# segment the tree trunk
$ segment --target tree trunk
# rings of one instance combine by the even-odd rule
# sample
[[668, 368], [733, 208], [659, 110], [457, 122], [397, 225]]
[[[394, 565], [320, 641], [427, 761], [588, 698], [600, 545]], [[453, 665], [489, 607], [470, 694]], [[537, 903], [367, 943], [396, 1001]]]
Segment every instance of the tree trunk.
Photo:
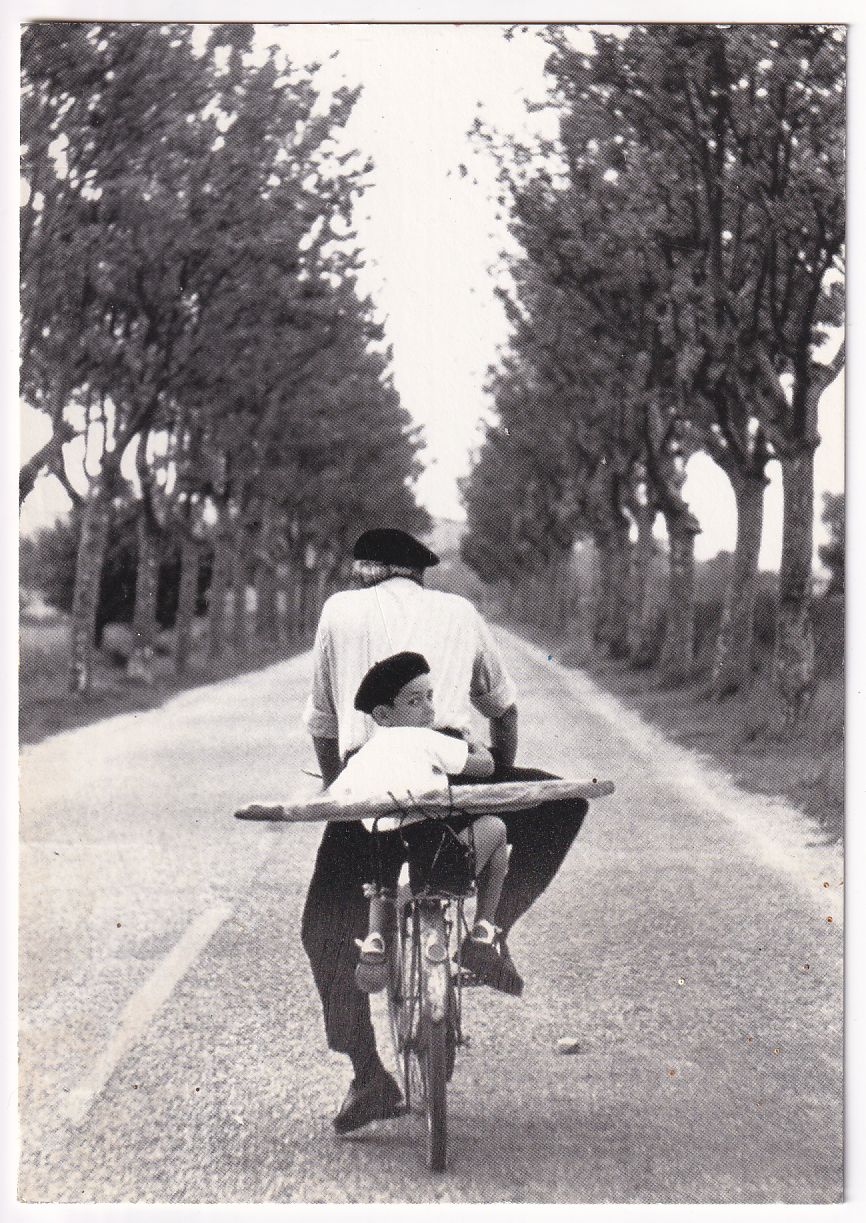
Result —
[[552, 626], [559, 632], [563, 632], [566, 628], [568, 623], [568, 598], [567, 589], [569, 552], [564, 550], [557, 553], [552, 565], [551, 599], [550, 614]]
[[737, 534], [731, 574], [729, 578], [714, 652], [712, 678], [714, 693], [720, 699], [750, 684], [755, 660], [754, 627], [758, 566], [762, 534], [765, 479], [739, 476], [731, 478], [737, 504]]
[[514, 617], [515, 613], [517, 586], [515, 578], [508, 578], [504, 584], [504, 590], [503, 605], [505, 612], [508, 617]]
[[232, 561], [232, 602], [231, 643], [236, 655], [243, 657], [247, 651], [247, 559], [244, 534], [242, 530], [234, 547]]
[[260, 557], [256, 562], [255, 577], [256, 601], [255, 634], [261, 640], [272, 643], [278, 642], [277, 604], [275, 575], [272, 564]]
[[287, 600], [285, 588], [283, 582], [279, 580], [278, 574], [274, 574], [275, 587], [274, 602], [276, 642], [281, 645], [286, 639], [287, 609]]
[[52, 436], [44, 446], [21, 467], [19, 475], [19, 507], [34, 488], [37, 480], [45, 469], [50, 473], [61, 467], [63, 460], [62, 454], [63, 446], [72, 440], [76, 435], [71, 425], [61, 419], [54, 425]]
[[175, 671], [178, 676], [185, 674], [188, 661], [198, 590], [200, 555], [199, 548], [190, 540], [183, 536], [181, 542], [178, 602], [175, 624], [175, 640], [174, 659]]
[[298, 622], [301, 636], [306, 637], [309, 625], [312, 582], [312, 574], [304, 566], [301, 570], [300, 581], [300, 593]]
[[638, 530], [637, 540], [633, 550], [630, 582], [632, 594], [628, 640], [629, 657], [634, 668], [644, 668], [651, 666], [653, 661], [653, 629], [650, 598], [649, 575], [655, 551], [653, 529], [657, 511], [654, 505], [636, 506], [634, 511]]
[[812, 575], [814, 450], [810, 448], [781, 459], [783, 486], [783, 535], [773, 674], [782, 702], [785, 725], [792, 726], [804, 718], [812, 703], [816, 684], [814, 630], [812, 604]]
[[624, 522], [613, 530], [610, 541], [610, 566], [607, 605], [607, 623], [604, 630], [604, 638], [610, 655], [615, 658], [627, 657], [628, 651], [628, 633], [630, 618], [630, 599], [629, 580], [631, 564], [631, 545], [627, 526]]
[[700, 528], [690, 513], [665, 513], [669, 539], [669, 586], [667, 612], [667, 627], [660, 662], [661, 669], [668, 680], [679, 682], [687, 679], [691, 672], [694, 656], [694, 539]]
[[85, 501], [77, 553], [71, 621], [69, 686], [71, 691], [77, 695], [86, 695], [91, 691], [93, 678], [94, 644], [101, 579], [111, 517], [111, 502], [117, 472], [104, 469], [99, 478], [91, 483]]
[[592, 629], [593, 639], [597, 644], [606, 645], [608, 641], [607, 635], [610, 627], [611, 617], [613, 567], [612, 544], [609, 536], [599, 531], [594, 534], [593, 583], [593, 622]]
[[127, 678], [150, 685], [154, 683], [154, 646], [156, 634], [156, 614], [159, 568], [159, 540], [150, 529], [143, 506], [139, 511], [137, 526], [138, 555], [137, 559], [132, 651], [126, 669]]
[[229, 535], [224, 528], [218, 526], [214, 541], [214, 551], [209, 603], [209, 657], [214, 660], [223, 654], [225, 643], [226, 606], [232, 560]]
[[321, 568], [318, 573], [316, 588], [316, 603], [314, 620], [311, 627], [315, 628], [321, 615], [321, 611], [327, 596], [327, 588], [328, 576], [326, 570]]
[[565, 553], [562, 560], [562, 632], [568, 632], [574, 625], [576, 631], [579, 626], [575, 623], [581, 614], [580, 593], [575, 564], [573, 548], [569, 548]]
[[291, 561], [287, 560], [283, 585], [284, 597], [284, 636], [287, 642], [292, 642], [298, 638], [298, 580], [297, 569]]
[[541, 596], [544, 580], [543, 576], [534, 568], [527, 576], [527, 594], [528, 598], [526, 618], [529, 623], [535, 626], [540, 626], [544, 618], [544, 601]]
[[519, 585], [518, 600], [518, 612], [521, 622], [530, 624], [532, 616], [532, 574], [525, 570], [521, 572]]
[[326, 573], [323, 594], [323, 603], [329, 598], [338, 590], [339, 586], [340, 565], [338, 564], [329, 568]]

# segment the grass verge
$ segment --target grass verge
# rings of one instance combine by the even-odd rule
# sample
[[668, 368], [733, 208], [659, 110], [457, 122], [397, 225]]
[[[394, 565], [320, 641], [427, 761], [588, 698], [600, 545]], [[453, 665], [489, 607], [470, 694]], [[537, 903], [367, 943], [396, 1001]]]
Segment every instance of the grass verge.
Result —
[[744, 790], [785, 798], [817, 821], [826, 840], [839, 840], [843, 834], [844, 800], [844, 672], [822, 676], [808, 720], [792, 734], [779, 729], [772, 688], [765, 675], [758, 675], [750, 693], [717, 700], [712, 694], [706, 673], [680, 685], [666, 685], [655, 670], [634, 670], [627, 661], [602, 657], [587, 643], [576, 641], [571, 635], [500, 617], [507, 626], [550, 652], [562, 665], [577, 667], [676, 742], [712, 757]]
[[275, 646], [251, 640], [245, 654], [235, 655], [228, 651], [218, 659], [208, 659], [202, 640], [191, 652], [188, 667], [183, 676], [176, 676], [171, 658], [166, 655], [158, 655], [155, 661], [155, 680], [152, 686], [127, 679], [123, 667], [114, 663], [103, 653], [97, 653], [92, 692], [85, 697], [73, 696], [68, 690], [68, 623], [60, 616], [53, 623], [22, 624], [20, 635], [19, 698], [19, 741], [21, 745], [36, 743], [54, 734], [86, 725], [118, 714], [155, 708], [180, 692], [260, 669], [305, 651], [311, 643], [308, 635]]

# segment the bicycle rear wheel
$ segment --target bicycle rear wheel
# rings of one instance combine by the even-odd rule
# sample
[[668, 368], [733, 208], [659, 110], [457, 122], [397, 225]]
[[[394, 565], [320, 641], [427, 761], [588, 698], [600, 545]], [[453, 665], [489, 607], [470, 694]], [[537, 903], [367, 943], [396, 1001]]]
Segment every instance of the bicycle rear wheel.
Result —
[[392, 942], [391, 974], [388, 985], [389, 1016], [396, 1047], [406, 1110], [419, 1112], [426, 1120], [428, 1165], [434, 1172], [445, 1171], [447, 1159], [447, 1082], [452, 1071], [456, 1044], [455, 1008], [448, 956], [448, 938], [441, 905], [412, 901], [398, 915], [399, 932]]

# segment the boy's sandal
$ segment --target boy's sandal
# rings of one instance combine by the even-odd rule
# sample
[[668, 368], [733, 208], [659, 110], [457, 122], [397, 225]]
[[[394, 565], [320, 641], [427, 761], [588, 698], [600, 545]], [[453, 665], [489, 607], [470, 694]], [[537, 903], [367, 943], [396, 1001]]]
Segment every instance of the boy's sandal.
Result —
[[355, 969], [355, 979], [357, 987], [364, 993], [377, 993], [387, 985], [388, 975], [384, 940], [379, 933], [368, 935], [365, 940], [356, 939], [355, 942], [360, 951], [359, 961]]
[[360, 962], [374, 964], [384, 963], [386, 951], [384, 940], [382, 935], [378, 933], [371, 933], [363, 940], [355, 938], [355, 944], [359, 949]]

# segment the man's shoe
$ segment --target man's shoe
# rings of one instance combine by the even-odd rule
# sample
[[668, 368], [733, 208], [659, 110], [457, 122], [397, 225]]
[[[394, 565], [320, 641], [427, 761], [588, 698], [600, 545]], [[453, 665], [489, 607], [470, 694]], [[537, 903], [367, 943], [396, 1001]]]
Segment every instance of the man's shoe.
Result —
[[382, 1070], [379, 1074], [360, 1086], [353, 1080], [343, 1104], [333, 1120], [334, 1129], [340, 1134], [352, 1132], [374, 1121], [396, 1118], [403, 1114], [402, 1095], [394, 1078], [386, 1071]]
[[502, 966], [502, 973], [503, 981], [509, 986], [503, 991], [515, 996], [522, 996], [524, 985], [524, 981], [516, 968], [508, 947], [505, 935], [497, 930], [497, 945]]
[[501, 962], [497, 949], [493, 944], [479, 941], [467, 936], [463, 941], [461, 948], [460, 959], [463, 967], [467, 969], [480, 981], [487, 983], [487, 979], [490, 974], [498, 973]]
[[470, 971], [480, 983], [512, 996], [520, 996], [523, 990], [524, 982], [517, 971], [503, 938], [497, 938], [498, 946], [469, 937], [465, 938], [462, 944], [460, 957], [462, 966]]
[[503, 978], [511, 987], [503, 991], [516, 996], [522, 996], [524, 985], [524, 981], [517, 970], [512, 958], [504, 935], [500, 932], [497, 936], [498, 948], [502, 965]]

